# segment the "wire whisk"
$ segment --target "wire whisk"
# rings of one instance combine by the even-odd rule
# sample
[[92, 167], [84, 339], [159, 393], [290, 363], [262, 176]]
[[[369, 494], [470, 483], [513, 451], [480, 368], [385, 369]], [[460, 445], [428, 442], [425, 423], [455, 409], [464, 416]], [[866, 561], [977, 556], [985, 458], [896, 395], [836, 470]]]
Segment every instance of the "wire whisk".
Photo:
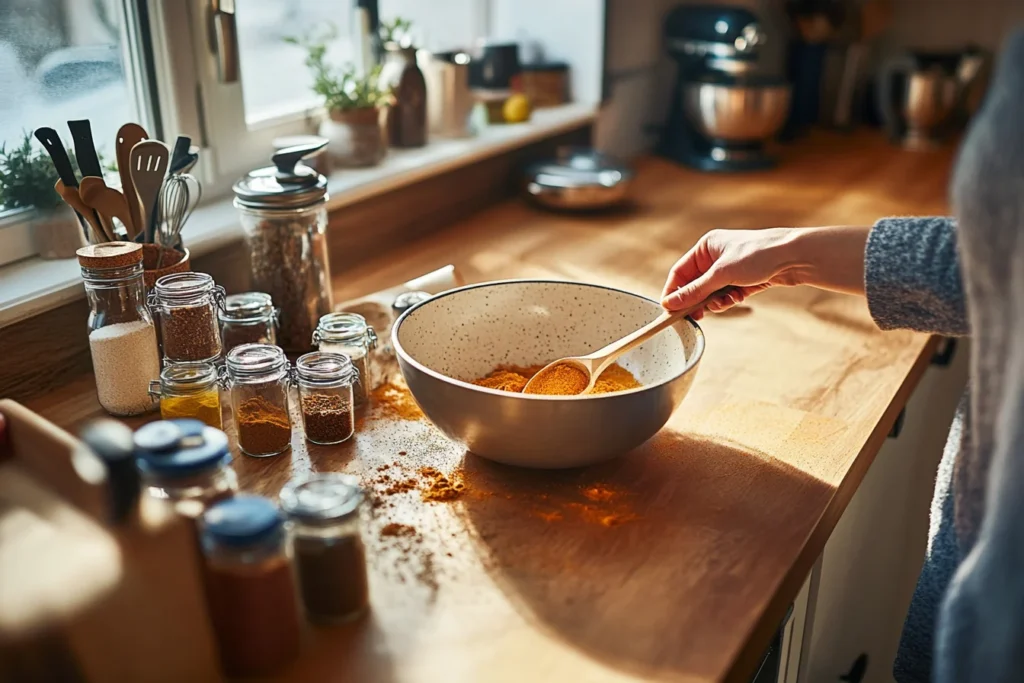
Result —
[[181, 231], [201, 199], [202, 195], [202, 185], [193, 175], [186, 173], [168, 175], [160, 192], [158, 209], [159, 215], [157, 241], [163, 247], [158, 258], [157, 269], [161, 267], [163, 255], [166, 250], [173, 249], [178, 244]]

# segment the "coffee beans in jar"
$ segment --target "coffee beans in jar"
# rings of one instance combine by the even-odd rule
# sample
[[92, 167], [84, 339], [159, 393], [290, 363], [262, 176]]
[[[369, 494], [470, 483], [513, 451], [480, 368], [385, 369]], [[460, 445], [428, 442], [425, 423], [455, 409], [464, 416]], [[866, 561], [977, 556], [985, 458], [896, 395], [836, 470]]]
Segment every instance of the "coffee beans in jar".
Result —
[[150, 295], [149, 304], [159, 317], [165, 360], [172, 363], [212, 361], [221, 355], [222, 345], [217, 313], [223, 305], [225, 291], [215, 284], [212, 277], [204, 273], [185, 272], [162, 276], [156, 283]]

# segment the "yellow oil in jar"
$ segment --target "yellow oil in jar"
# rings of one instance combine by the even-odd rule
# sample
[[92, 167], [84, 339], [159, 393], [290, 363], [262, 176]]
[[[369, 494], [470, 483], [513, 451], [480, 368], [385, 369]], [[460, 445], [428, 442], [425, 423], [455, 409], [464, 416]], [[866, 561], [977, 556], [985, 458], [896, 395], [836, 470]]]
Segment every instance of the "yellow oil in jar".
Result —
[[210, 389], [183, 396], [166, 396], [161, 399], [160, 404], [161, 418], [166, 419], [186, 418], [197, 419], [216, 429], [223, 429], [222, 422], [222, 415], [219, 391], [215, 386]]

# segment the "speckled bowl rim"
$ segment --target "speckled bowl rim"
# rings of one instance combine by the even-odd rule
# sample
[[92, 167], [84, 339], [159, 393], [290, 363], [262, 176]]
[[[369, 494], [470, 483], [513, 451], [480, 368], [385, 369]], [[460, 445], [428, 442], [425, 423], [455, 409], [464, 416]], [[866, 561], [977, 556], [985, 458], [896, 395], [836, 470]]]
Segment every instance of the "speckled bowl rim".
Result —
[[601, 394], [591, 394], [572, 396], [557, 396], [515, 393], [483, 387], [442, 374], [413, 359], [402, 346], [399, 340], [399, 331], [406, 318], [422, 307], [451, 295], [478, 288], [517, 284], [544, 284], [567, 285], [591, 287], [624, 294], [647, 301], [660, 307], [659, 302], [627, 290], [598, 284], [548, 279], [506, 279], [472, 284], [447, 291], [420, 302], [406, 310], [394, 323], [391, 336], [393, 348], [402, 359], [420, 371], [434, 378], [448, 382], [460, 387], [505, 398], [540, 401], [589, 400], [612, 399], [657, 388], [675, 381], [693, 369], [699, 362], [702, 357], [705, 345], [705, 339], [702, 329], [689, 315], [684, 319], [689, 322], [695, 333], [695, 353], [687, 361], [681, 372], [659, 383], [643, 385], [635, 389]]

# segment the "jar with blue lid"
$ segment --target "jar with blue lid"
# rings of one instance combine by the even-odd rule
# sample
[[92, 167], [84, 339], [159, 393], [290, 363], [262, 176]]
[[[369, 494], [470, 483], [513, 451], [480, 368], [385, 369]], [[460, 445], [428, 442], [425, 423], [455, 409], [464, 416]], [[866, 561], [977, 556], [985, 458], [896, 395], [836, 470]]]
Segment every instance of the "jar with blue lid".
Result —
[[171, 501], [181, 514], [197, 519], [209, 507], [217, 502], [230, 497], [238, 490], [237, 476], [232, 467], [228, 438], [223, 432], [194, 419], [176, 419], [149, 423], [135, 432], [134, 441], [138, 468], [150, 494]]
[[239, 495], [215, 505], [204, 513], [201, 536], [209, 604], [223, 667], [228, 676], [261, 676], [279, 671], [299, 655], [301, 637], [300, 617], [292, 571], [285, 545], [284, 517], [276, 505], [266, 498], [250, 495]]

